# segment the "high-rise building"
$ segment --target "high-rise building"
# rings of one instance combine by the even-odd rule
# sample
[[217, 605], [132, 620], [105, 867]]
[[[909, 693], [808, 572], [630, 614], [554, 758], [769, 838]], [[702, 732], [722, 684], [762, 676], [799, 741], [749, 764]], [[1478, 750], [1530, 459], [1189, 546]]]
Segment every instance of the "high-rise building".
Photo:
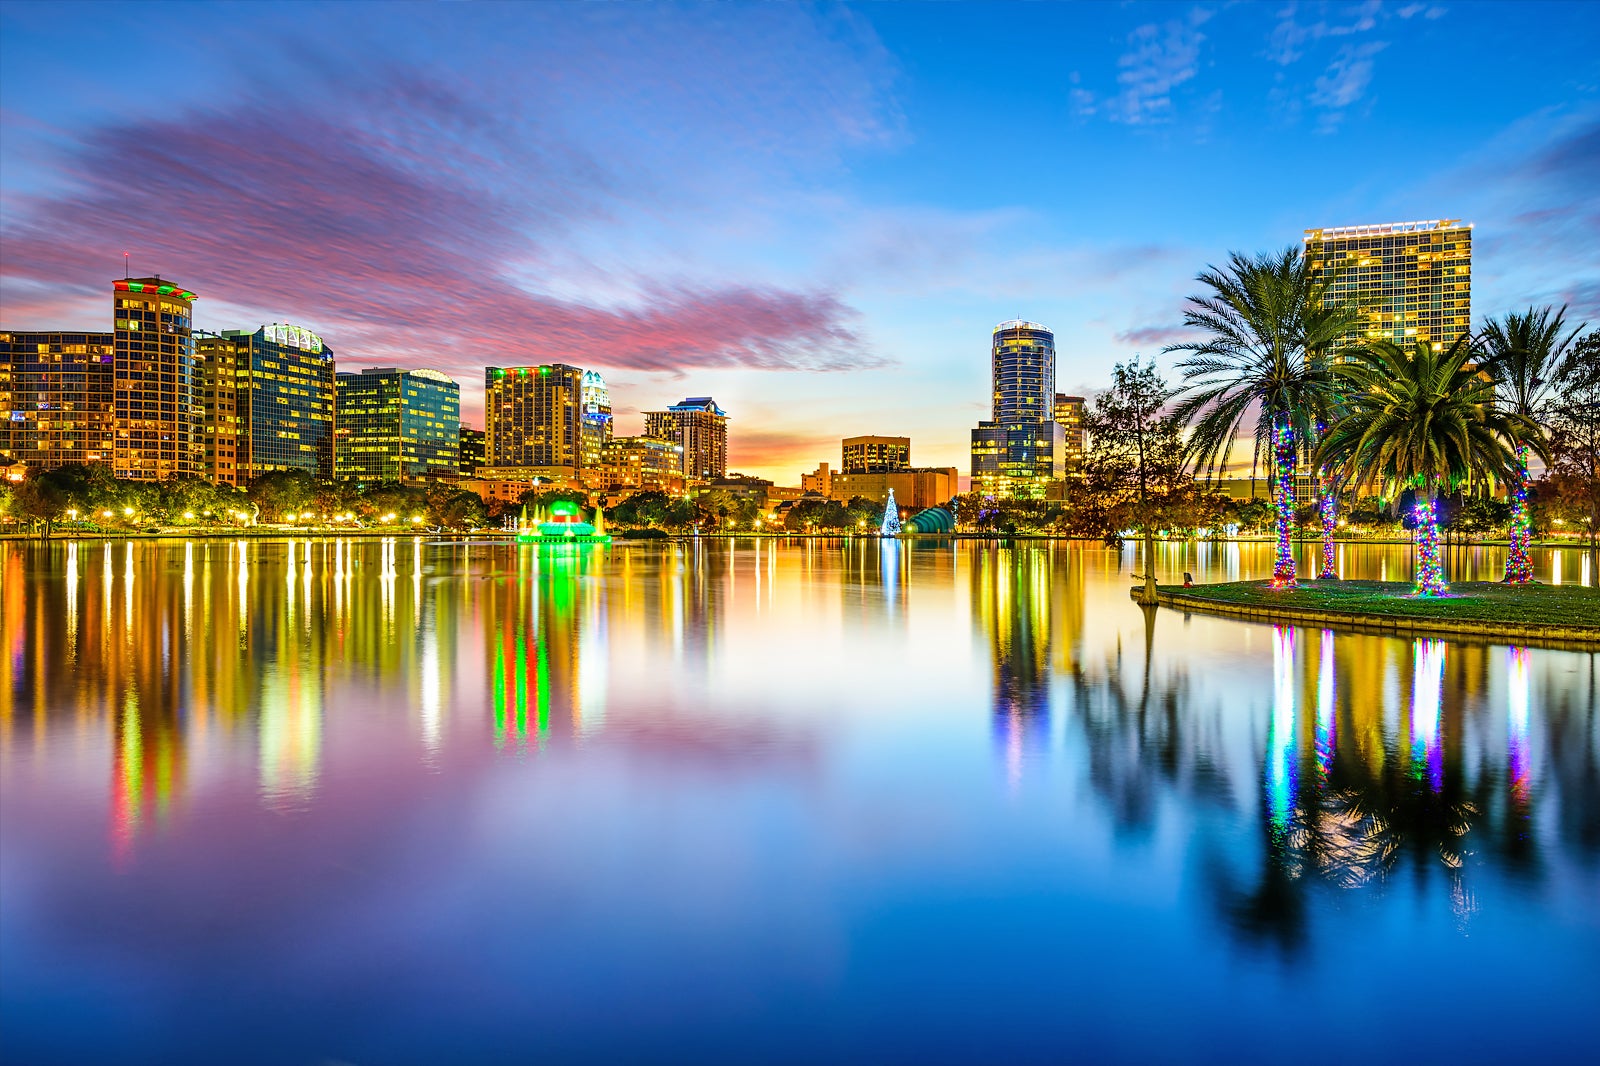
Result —
[[582, 466], [583, 370], [573, 366], [556, 364], [539, 366], [487, 367], [485, 374], [485, 465], [494, 468], [553, 468], [574, 472]]
[[174, 476], [205, 473], [199, 373], [192, 334], [192, 307], [197, 294], [157, 277], [119, 280], [113, 282], [115, 426], [113, 461], [116, 476], [139, 480], [162, 480]]
[[432, 369], [366, 368], [357, 373], [336, 373], [335, 477], [367, 482], [456, 480], [458, 476], [459, 420], [459, 386], [452, 378]]
[[1061, 427], [1064, 441], [1064, 465], [1068, 471], [1081, 468], [1086, 448], [1086, 434], [1083, 422], [1087, 398], [1056, 393], [1054, 404], [1054, 420]]
[[717, 406], [711, 397], [690, 397], [664, 411], [646, 412], [645, 435], [672, 441], [682, 449], [683, 471], [686, 477], [695, 480], [707, 480], [724, 477], [727, 471], [727, 413]]
[[459, 431], [459, 448], [458, 465], [461, 479], [475, 476], [479, 467], [486, 464], [486, 432], [461, 425]]
[[34, 466], [53, 467], [69, 463], [111, 462], [113, 456], [115, 427], [114, 384], [114, 334], [87, 333], [0, 331], [0, 456]]
[[581, 465], [585, 467], [595, 466], [602, 462], [605, 445], [612, 439], [613, 429], [612, 409], [608, 389], [602, 376], [597, 371], [587, 370], [582, 373], [580, 441]]
[[906, 437], [872, 436], [856, 436], [842, 440], [842, 472], [846, 474], [867, 473], [883, 473], [910, 470], [910, 439]]
[[991, 346], [992, 420], [980, 422], [971, 432], [971, 469], [973, 490], [1001, 497], [1044, 497], [1050, 482], [1063, 477], [1064, 436], [1054, 419], [1054, 337], [1051, 331], [1039, 323], [1011, 319], [994, 327]]
[[1471, 225], [1452, 219], [1385, 224], [1320, 228], [1305, 230], [1305, 254], [1313, 272], [1344, 266], [1328, 290], [1330, 299], [1356, 301], [1363, 311], [1362, 324], [1339, 341], [1339, 347], [1375, 340], [1389, 340], [1406, 349], [1423, 340], [1442, 351], [1471, 331]]
[[334, 354], [318, 335], [301, 327], [274, 323], [250, 332], [239, 330], [195, 334], [196, 351], [201, 367], [205, 474], [218, 483], [245, 485], [253, 478], [272, 471], [303, 471], [323, 480], [334, 477], [334, 421], [336, 402]]
[[604, 491], [636, 490], [681, 493], [685, 486], [681, 453], [678, 444], [651, 436], [612, 437], [604, 446], [601, 463], [585, 470], [585, 482], [592, 488]]

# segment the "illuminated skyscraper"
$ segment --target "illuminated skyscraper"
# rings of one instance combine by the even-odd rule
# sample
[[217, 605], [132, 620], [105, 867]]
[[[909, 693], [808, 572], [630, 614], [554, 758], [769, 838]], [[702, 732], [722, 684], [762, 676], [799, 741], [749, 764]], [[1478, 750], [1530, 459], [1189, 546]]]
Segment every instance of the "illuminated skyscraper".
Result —
[[430, 369], [368, 368], [356, 373], [336, 373], [335, 477], [366, 482], [456, 480], [458, 476], [459, 440], [459, 385], [443, 373]]
[[562, 363], [541, 366], [487, 367], [485, 374], [485, 434], [486, 466], [493, 468], [559, 468], [573, 473], [582, 466], [583, 370]]
[[971, 469], [973, 490], [1001, 497], [1043, 497], [1049, 483], [1062, 477], [1064, 444], [1061, 429], [1054, 421], [1054, 339], [1052, 331], [1035, 322], [1012, 320], [996, 325], [992, 335], [992, 420], [981, 422], [971, 433]]
[[682, 449], [683, 472], [686, 477], [696, 480], [709, 480], [727, 476], [727, 413], [715, 404], [711, 397], [690, 397], [664, 411], [646, 412], [645, 435], [674, 442]]
[[107, 333], [85, 333], [0, 331], [0, 456], [45, 468], [71, 463], [111, 462], [114, 444], [114, 335]]
[[847, 474], [866, 473], [884, 473], [910, 470], [910, 441], [908, 437], [858, 436], [842, 439], [842, 471]]
[[334, 420], [336, 401], [334, 355], [317, 334], [296, 326], [272, 323], [252, 332], [229, 330], [220, 334], [196, 333], [196, 350], [201, 366], [206, 476], [219, 483], [245, 485], [254, 477], [276, 470], [302, 470], [321, 480], [334, 477]]
[[1062, 429], [1064, 445], [1064, 464], [1067, 470], [1074, 470], [1081, 467], [1086, 447], [1086, 435], [1083, 424], [1086, 402], [1086, 398], [1056, 393], [1054, 405], [1054, 420]]
[[118, 477], [142, 480], [163, 480], [172, 476], [205, 474], [199, 374], [192, 335], [192, 309], [196, 294], [157, 277], [114, 281], [114, 404], [115, 408], [114, 471]]
[[580, 430], [582, 466], [587, 468], [599, 465], [602, 461], [605, 446], [612, 439], [613, 427], [612, 411], [608, 389], [602, 376], [597, 371], [585, 370], [582, 375], [581, 418]]
[[1370, 340], [1388, 340], [1406, 348], [1424, 340], [1443, 350], [1471, 331], [1471, 256], [1472, 226], [1453, 219], [1386, 224], [1321, 228], [1305, 230], [1305, 255], [1314, 272], [1344, 263], [1344, 269], [1330, 288], [1330, 299], [1355, 299], [1365, 310], [1363, 325], [1345, 336], [1340, 347]]
[[486, 432], [462, 425], [459, 430], [459, 455], [458, 462], [461, 479], [475, 476], [479, 467], [486, 464]]

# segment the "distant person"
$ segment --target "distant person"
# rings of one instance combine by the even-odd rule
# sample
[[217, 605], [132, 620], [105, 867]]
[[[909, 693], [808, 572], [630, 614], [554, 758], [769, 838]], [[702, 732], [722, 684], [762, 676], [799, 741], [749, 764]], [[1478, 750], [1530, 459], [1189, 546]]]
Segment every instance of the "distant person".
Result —
[[1193, 579], [1190, 572], [1184, 572], [1183, 577], [1183, 586], [1186, 588], [1193, 587]]

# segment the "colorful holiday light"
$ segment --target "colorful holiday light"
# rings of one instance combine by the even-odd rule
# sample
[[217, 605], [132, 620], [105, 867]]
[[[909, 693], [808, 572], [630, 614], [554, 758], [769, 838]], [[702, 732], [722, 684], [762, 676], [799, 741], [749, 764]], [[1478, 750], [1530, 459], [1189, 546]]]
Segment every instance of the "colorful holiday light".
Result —
[[1325, 485], [1320, 507], [1323, 539], [1323, 552], [1322, 569], [1318, 579], [1337, 579], [1338, 575], [1335, 565], [1334, 537], [1336, 528], [1337, 493], [1330, 480]]
[[1531, 518], [1528, 505], [1527, 488], [1528, 476], [1527, 449], [1524, 445], [1518, 449], [1519, 475], [1513, 495], [1510, 531], [1510, 541], [1504, 581], [1515, 583], [1525, 583], [1533, 579], [1533, 570], [1529, 549], [1531, 538]]
[[1418, 499], [1413, 512], [1422, 535], [1419, 545], [1415, 593], [1424, 596], [1445, 595], [1448, 590], [1441, 561], [1437, 513], [1434, 500], [1423, 497]]
[[1276, 500], [1278, 541], [1272, 583], [1273, 588], [1288, 589], [1297, 587], [1296, 572], [1292, 544], [1292, 537], [1295, 517], [1294, 508], [1293, 477], [1295, 460], [1292, 430], [1280, 424], [1274, 427], [1277, 496]]

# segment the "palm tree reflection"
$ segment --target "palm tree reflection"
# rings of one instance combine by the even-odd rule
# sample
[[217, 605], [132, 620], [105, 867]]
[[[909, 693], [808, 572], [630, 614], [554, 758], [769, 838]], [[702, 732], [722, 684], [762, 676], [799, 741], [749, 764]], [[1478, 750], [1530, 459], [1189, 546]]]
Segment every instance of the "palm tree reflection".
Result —
[[[1574, 687], [1551, 680], [1552, 698], [1542, 701], [1531, 693], [1536, 674], [1530, 652], [1281, 627], [1271, 629], [1270, 703], [1254, 734], [1258, 763], [1227, 743], [1243, 727], [1237, 707], [1203, 701], [1196, 655], [1157, 656], [1156, 633], [1180, 616], [1150, 609], [1143, 619], [1144, 649], [1125, 649], [1120, 635], [1085, 644], [1081, 619], [1064, 620], [1051, 585], [1071, 575], [1072, 557], [1038, 550], [999, 550], [974, 561], [974, 613], [993, 653], [995, 746], [1013, 777], [1049, 747], [1053, 684], [1068, 748], [1081, 751], [1090, 788], [1104, 802], [1118, 836], [1151, 837], [1164, 811], [1180, 809], [1195, 820], [1210, 897], [1234, 937], [1293, 957], [1309, 949], [1315, 916], [1343, 895], [1384, 894], [1400, 883], [1442, 900], [1460, 923], [1473, 919], [1476, 879], [1510, 876], [1527, 886], [1542, 883], [1542, 856], [1558, 852], [1590, 863], [1600, 855], [1600, 780], [1593, 743], [1594, 709], [1563, 695]], [[1560, 749], [1536, 734], [1541, 723], [1572, 736]], [[1231, 833], [1242, 817], [1253, 828], [1254, 848]], [[1505, 655], [1504, 689], [1493, 680], [1499, 655]], [[1556, 804], [1558, 817], [1537, 817], [1539, 804]]]

